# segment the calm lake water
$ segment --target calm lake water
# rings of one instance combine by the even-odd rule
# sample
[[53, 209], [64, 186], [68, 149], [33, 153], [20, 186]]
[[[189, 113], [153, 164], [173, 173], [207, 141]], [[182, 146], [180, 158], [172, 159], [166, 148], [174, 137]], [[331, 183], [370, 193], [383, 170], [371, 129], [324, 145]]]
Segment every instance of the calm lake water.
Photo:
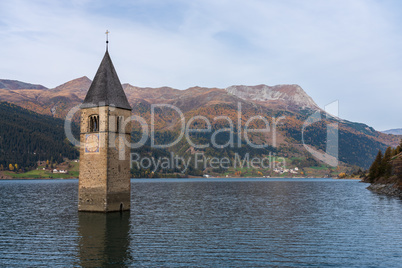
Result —
[[302, 266], [327, 267], [402, 267], [402, 200], [394, 197], [380, 196], [365, 189], [367, 185], [357, 181], [324, 179], [204, 179], [186, 180], [173, 179], [169, 180], [132, 180], [132, 212], [105, 214], [77, 213], [77, 196], [78, 180], [0, 181], [0, 266], [25, 267], [30, 266], [97, 267], [113, 265], [117, 267], [140, 266], [177, 267], [183, 266], [236, 267]]

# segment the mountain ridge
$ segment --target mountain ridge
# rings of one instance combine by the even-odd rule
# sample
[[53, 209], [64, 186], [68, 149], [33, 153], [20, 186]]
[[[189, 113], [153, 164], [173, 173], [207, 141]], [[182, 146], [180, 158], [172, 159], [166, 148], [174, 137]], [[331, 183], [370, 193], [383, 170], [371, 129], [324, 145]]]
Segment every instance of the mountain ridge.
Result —
[[32, 84], [23, 82], [16, 80], [0, 79], [0, 89], [18, 90], [19, 89], [47, 89], [47, 88], [41, 85], [37, 84]]
[[[240, 105], [244, 117], [241, 122], [241, 126], [245, 127], [247, 120], [257, 115], [270, 119], [285, 116], [285, 118], [278, 127], [277, 136], [278, 145], [285, 151], [303, 151], [302, 137], [303, 125], [309, 116], [317, 111], [324, 113], [306, 92], [299, 85], [285, 85], [269, 86], [265, 85], [249, 86], [231, 86], [227, 88], [215, 88], [193, 87], [183, 90], [167, 87], [154, 88], [148, 87], [137, 87], [126, 83], [122, 85], [134, 114], [142, 117], [150, 123], [152, 104], [159, 104], [172, 105], [180, 109], [186, 119], [199, 115], [203, 116], [213, 121], [215, 117], [223, 115], [236, 122], [238, 105]], [[367, 167], [374, 158], [377, 151], [390, 146], [395, 146], [399, 144], [399, 137], [378, 132], [363, 123], [356, 123], [336, 118], [324, 119], [305, 129], [310, 137], [305, 138], [314, 147], [324, 152], [327, 131], [326, 126], [330, 121], [339, 124], [340, 146], [340, 160], [355, 165]], [[0, 89], [0, 101], [7, 101], [38, 113], [64, 119], [68, 111], [73, 107], [81, 104], [89, 88], [91, 81], [88, 77], [83, 76], [51, 89], [42, 89], [18, 90]], [[156, 110], [155, 127], [157, 131], [176, 133], [180, 122], [177, 114], [165, 107]], [[272, 137], [266, 136], [254, 137], [257, 142], [272, 144]], [[215, 127], [223, 126], [221, 122], [214, 122]], [[75, 122], [79, 121], [78, 112], [75, 117]], [[185, 151], [182, 147], [176, 150]]]
[[402, 128], [399, 128], [395, 129], [391, 129], [383, 131], [381, 131], [382, 133], [394, 135], [402, 135]]
[[[226, 92], [239, 98], [245, 100], [254, 101], [266, 106], [270, 105], [292, 110], [307, 109], [319, 110], [320, 109], [301, 87], [297, 85], [281, 85], [269, 86], [264, 84], [253, 86], [247, 86], [243, 85], [239, 86], [234, 85], [226, 88], [208, 88], [195, 86], [182, 90], [169, 87], [163, 87], [155, 88], [134, 86], [128, 83], [121, 84], [131, 104], [135, 103], [138, 98], [146, 99], [151, 103], [158, 103], [162, 100], [170, 101], [174, 99], [179, 99], [181, 95], [189, 95], [194, 94], [198, 96], [203, 95], [206, 93], [225, 98], [223, 93]], [[69, 99], [73, 102], [83, 101], [92, 81], [88, 77], [84, 76], [64, 83], [54, 88], [49, 89], [45, 88], [35, 87], [35, 85], [18, 81], [14, 81], [18, 84], [30, 85], [29, 88], [18, 87], [18, 91], [12, 88], [6, 88], [10, 91], [7, 95], [14, 95], [8, 98], [4, 92], [0, 92], [0, 96], [4, 95], [3, 100], [15, 103], [26, 101], [34, 102], [38, 101], [45, 105], [55, 97], [64, 97]]]
[[229, 93], [237, 96], [243, 99], [256, 101], [259, 103], [267, 105], [267, 104], [272, 105], [282, 105], [277, 101], [283, 102], [284, 108], [288, 108], [293, 110], [302, 109], [321, 110], [318, 106], [313, 100], [299, 85], [293, 84], [287, 84], [271, 86], [268, 86], [264, 84], [253, 86], [238, 85], [227, 87], [225, 90]]

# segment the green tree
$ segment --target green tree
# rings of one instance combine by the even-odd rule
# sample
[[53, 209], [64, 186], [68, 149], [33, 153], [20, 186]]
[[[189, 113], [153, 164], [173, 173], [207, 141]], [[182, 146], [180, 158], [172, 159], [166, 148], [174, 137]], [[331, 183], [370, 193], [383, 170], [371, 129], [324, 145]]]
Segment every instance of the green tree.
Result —
[[377, 179], [378, 179], [382, 172], [381, 166], [382, 162], [382, 154], [381, 150], [379, 150], [376, 157], [369, 170], [369, 176], [368, 174], [369, 180], [369, 182], [373, 182]]
[[[42, 159], [45, 160], [53, 157], [54, 161], [61, 162], [64, 157], [71, 159], [77, 159], [79, 152], [73, 145], [64, 143], [65, 136], [64, 127], [64, 121], [59, 119], [34, 113], [33, 112], [5, 102], [0, 102], [0, 138], [1, 143], [0, 164], [3, 164], [4, 170], [9, 170], [9, 163], [18, 163], [18, 170], [29, 170], [37, 166], [38, 161]], [[77, 125], [73, 123], [73, 131], [75, 135], [78, 129]]]
[[400, 144], [396, 147], [395, 151], [395, 155], [396, 155], [402, 152], [402, 140], [401, 138]]
[[392, 167], [391, 159], [392, 155], [392, 148], [390, 147], [388, 147], [385, 152], [381, 164], [381, 172], [383, 173], [378, 175], [380, 176], [384, 176], [387, 178], [391, 177]]
[[402, 180], [402, 156], [400, 155], [398, 156], [393, 160], [394, 172], [394, 173], [401, 182]]

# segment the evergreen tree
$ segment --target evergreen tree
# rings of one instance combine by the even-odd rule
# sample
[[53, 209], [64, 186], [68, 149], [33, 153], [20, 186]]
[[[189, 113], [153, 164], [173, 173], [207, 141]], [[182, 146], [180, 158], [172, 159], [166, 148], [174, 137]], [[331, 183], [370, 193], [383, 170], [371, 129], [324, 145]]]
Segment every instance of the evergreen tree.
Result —
[[399, 155], [399, 156], [394, 159], [393, 161], [394, 173], [401, 182], [402, 182], [402, 156]]
[[[49, 159], [53, 157], [55, 161], [61, 162], [63, 157], [74, 159], [78, 157], [79, 151], [70, 144], [65, 142], [64, 121], [53, 117], [37, 114], [33, 112], [11, 104], [0, 101], [0, 150], [0, 165], [3, 165], [4, 169], [9, 169], [9, 163], [13, 163], [13, 170], [27, 169], [31, 169], [37, 166], [37, 162], [41, 159]], [[74, 134], [78, 128], [74, 123], [73, 128]], [[14, 167], [17, 163], [17, 168]]]
[[379, 174], [379, 178], [380, 176], [384, 176], [387, 178], [391, 176], [392, 168], [391, 158], [392, 154], [392, 148], [390, 147], [388, 147], [385, 152], [381, 164], [381, 174]]
[[401, 138], [400, 144], [396, 147], [395, 151], [395, 155], [396, 155], [402, 152], [402, 140]]
[[369, 176], [368, 174], [369, 180], [369, 182], [373, 182], [380, 177], [380, 176], [382, 172], [381, 163], [382, 165], [382, 154], [381, 150], [379, 150], [376, 157], [369, 170]]

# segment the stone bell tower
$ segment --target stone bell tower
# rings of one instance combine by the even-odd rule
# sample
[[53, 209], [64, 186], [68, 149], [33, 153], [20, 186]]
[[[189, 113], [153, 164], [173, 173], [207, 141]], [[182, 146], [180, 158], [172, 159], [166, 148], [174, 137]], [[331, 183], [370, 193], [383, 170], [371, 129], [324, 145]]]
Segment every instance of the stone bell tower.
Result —
[[81, 107], [80, 132], [80, 144], [79, 192], [78, 211], [108, 212], [130, 210], [130, 153], [131, 109], [107, 50]]

